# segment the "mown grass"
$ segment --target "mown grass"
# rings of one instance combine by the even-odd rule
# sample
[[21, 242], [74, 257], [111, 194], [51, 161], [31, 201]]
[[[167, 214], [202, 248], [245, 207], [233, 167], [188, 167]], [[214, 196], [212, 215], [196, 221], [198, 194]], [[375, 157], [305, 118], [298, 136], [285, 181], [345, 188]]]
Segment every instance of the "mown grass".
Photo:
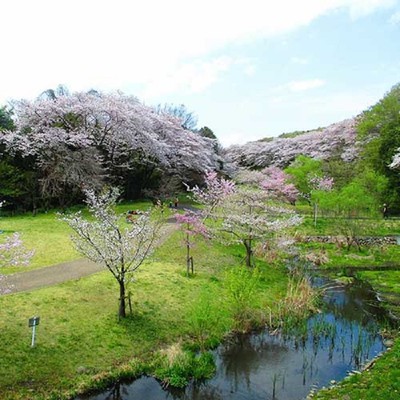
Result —
[[[217, 322], [212, 326], [208, 326], [205, 339], [209, 344], [218, 342], [235, 325], [225, 286], [226, 270], [239, 267], [243, 253], [240, 248], [201, 243], [193, 249], [196, 272], [190, 279], [185, 276], [185, 253], [180, 244], [180, 232], [174, 232], [137, 274], [137, 281], [131, 285], [133, 305], [133, 315], [122, 321], [117, 320], [118, 288], [109, 272], [103, 272], [89, 277], [48, 288], [0, 297], [0, 399], [26, 399], [59, 398], [93, 386], [100, 386], [117, 375], [132, 375], [145, 371], [153, 373], [161, 366], [154, 362], [159, 356], [156, 350], [167, 348], [177, 343], [192, 349], [200, 348], [204, 343], [204, 337], [200, 338], [193, 324], [194, 307], [203, 293], [211, 293], [209, 306]], [[283, 269], [269, 267], [260, 261], [261, 276], [257, 283], [252, 317], [262, 323], [264, 312], [279, 298], [284, 296], [286, 285], [286, 275]], [[36, 315], [41, 316], [37, 334], [37, 346], [30, 348], [31, 331], [28, 327], [28, 318]]]
[[[4, 217], [0, 217], [0, 228], [3, 232], [0, 236], [0, 240], [4, 240], [7, 235], [17, 232], [20, 233], [24, 246], [28, 249], [32, 249], [36, 252], [29, 265], [17, 268], [2, 268], [1, 273], [6, 274], [25, 271], [48, 266], [77, 259], [82, 257], [74, 249], [70, 240], [70, 236], [72, 232], [67, 224], [59, 220], [57, 211], [52, 211], [34, 216], [29, 214]], [[116, 211], [123, 214], [132, 209], [146, 210], [151, 206], [151, 202], [139, 202], [118, 204]], [[76, 212], [81, 208], [75, 208], [66, 212]], [[87, 211], [82, 208], [82, 212], [87, 215]]]

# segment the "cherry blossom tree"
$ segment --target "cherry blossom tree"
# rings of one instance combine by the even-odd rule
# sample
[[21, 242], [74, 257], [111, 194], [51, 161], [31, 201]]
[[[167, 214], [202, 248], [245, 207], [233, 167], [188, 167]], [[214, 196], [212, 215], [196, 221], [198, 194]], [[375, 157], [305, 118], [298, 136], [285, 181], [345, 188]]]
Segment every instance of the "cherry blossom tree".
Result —
[[[0, 243], [0, 268], [5, 267], [25, 266], [29, 264], [34, 254], [34, 250], [30, 250], [26, 249], [21, 239], [20, 234], [16, 232], [12, 235], [6, 237], [4, 241]], [[2, 283], [6, 278], [0, 273], [0, 294], [5, 294], [9, 293], [10, 289], [6, 284]], [[0, 209], [2, 204], [0, 201]]]
[[220, 178], [214, 173], [209, 172], [205, 177], [205, 187], [201, 189], [197, 187], [187, 189], [192, 192], [194, 199], [204, 205], [203, 214], [203, 220], [210, 218], [214, 220], [212, 227], [213, 236], [228, 244], [237, 243], [244, 246], [246, 253], [245, 262], [248, 267], [254, 265], [253, 254], [254, 243], [261, 240], [269, 240], [274, 233], [282, 231], [301, 222], [301, 218], [294, 212], [283, 207], [279, 207], [272, 203], [270, 194], [266, 191], [253, 187], [249, 188], [243, 185], [235, 186], [234, 182]]
[[303, 155], [322, 160], [328, 159], [334, 155], [340, 154], [341, 159], [349, 162], [356, 159], [359, 153], [360, 144], [357, 139], [357, 135], [356, 128], [358, 120], [355, 118], [336, 123], [327, 127], [308, 132], [288, 138], [274, 138], [252, 142], [242, 145], [236, 145], [229, 147], [226, 151], [225, 156], [241, 166], [253, 168], [261, 168], [271, 166], [276, 166], [282, 168], [287, 167], [299, 155]]
[[182, 127], [187, 130], [195, 131], [197, 125], [198, 119], [194, 112], [189, 111], [184, 104], [177, 105], [171, 104], [166, 104], [162, 105], [160, 104], [154, 109], [160, 114], [168, 114], [173, 116], [179, 120]]
[[252, 170], [247, 168], [241, 167], [239, 167], [236, 171], [234, 175], [234, 179], [236, 183], [255, 186], [258, 187], [265, 178], [265, 176], [263, 172], [258, 170]]
[[299, 192], [293, 183], [290, 182], [291, 177], [281, 169], [275, 166], [271, 166], [260, 170], [252, 170], [245, 168], [239, 168], [234, 178], [236, 182], [256, 187], [260, 187], [266, 191], [271, 196], [269, 197], [290, 202], [288, 203], [294, 204], [299, 194]]
[[292, 204], [294, 204], [297, 199], [299, 195], [299, 192], [293, 183], [288, 182], [290, 178], [284, 171], [277, 167], [272, 166], [263, 169], [262, 173], [264, 177], [260, 183], [261, 188], [268, 192], [271, 196], [278, 199], [285, 200]]
[[191, 193], [192, 199], [204, 206], [203, 213], [203, 220], [211, 216], [216, 207], [227, 197], [235, 192], [235, 183], [232, 181], [218, 176], [217, 172], [213, 171], [207, 171], [204, 176], [204, 186], [201, 188], [197, 185], [192, 188], [186, 185], [187, 190]]
[[209, 237], [207, 229], [203, 222], [201, 217], [199, 214], [189, 210], [185, 210], [184, 214], [175, 214], [176, 221], [179, 225], [184, 237], [183, 243], [186, 248], [186, 254], [187, 274], [188, 277], [191, 270], [192, 275], [194, 271], [194, 264], [193, 257], [190, 253], [191, 248], [195, 245], [195, 237], [202, 237], [208, 239]]
[[126, 317], [126, 284], [133, 280], [134, 274], [153, 250], [157, 239], [162, 222], [161, 215], [155, 211], [138, 215], [128, 226], [122, 227], [120, 217], [114, 212], [113, 207], [119, 194], [118, 190], [113, 190], [96, 195], [93, 190], [86, 190], [88, 208], [93, 217], [91, 220], [85, 219], [79, 212], [70, 216], [65, 215], [60, 218], [72, 228], [74, 233], [72, 239], [77, 250], [89, 259], [107, 268], [119, 284], [119, 309], [118, 314], [120, 318]]
[[24, 245], [18, 232], [14, 233], [14, 234], [7, 237], [4, 242], [0, 243], [0, 267], [20, 266], [24, 266], [29, 265], [30, 261], [34, 254], [34, 250], [27, 250]]
[[299, 224], [303, 221], [295, 212], [286, 208], [278, 206], [271, 202], [270, 196], [266, 191], [250, 189], [242, 187], [237, 189], [236, 192], [226, 197], [220, 205], [218, 212], [218, 217], [222, 224], [216, 228], [220, 234], [221, 239], [227, 243], [237, 243], [243, 245], [246, 251], [245, 264], [249, 267], [254, 265], [253, 253], [254, 245], [257, 241], [268, 241], [277, 232], [282, 233], [289, 228]]
[[[65, 193], [81, 192], [83, 183], [101, 187], [104, 182], [125, 187], [125, 192], [135, 182], [147, 183], [153, 177], [160, 176], [164, 173], [180, 176], [182, 180], [191, 179], [193, 175], [202, 175], [206, 170], [217, 169], [222, 157], [214, 151], [215, 140], [200, 135], [182, 128], [178, 118], [165, 113], [159, 114], [152, 108], [144, 105], [133, 96], [126, 96], [121, 93], [107, 94], [93, 92], [40, 98], [32, 102], [24, 100], [14, 103], [15, 130], [2, 132], [0, 136], [0, 141], [6, 148], [9, 153], [32, 159], [38, 171], [42, 189], [42, 195], [57, 197]], [[139, 172], [147, 179], [136, 179]]]

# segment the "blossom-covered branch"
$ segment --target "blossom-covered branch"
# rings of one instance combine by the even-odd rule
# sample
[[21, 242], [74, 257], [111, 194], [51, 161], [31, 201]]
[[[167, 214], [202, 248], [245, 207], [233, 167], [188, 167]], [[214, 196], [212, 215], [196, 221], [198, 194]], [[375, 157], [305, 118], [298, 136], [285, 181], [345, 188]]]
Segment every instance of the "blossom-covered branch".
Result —
[[[7, 267], [24, 266], [29, 265], [31, 259], [34, 255], [34, 250], [30, 250], [26, 249], [20, 237], [20, 233], [15, 233], [7, 237], [4, 242], [0, 243], [0, 267]], [[1, 282], [5, 280], [4, 276], [0, 274], [0, 288], [0, 294], [5, 294], [9, 292], [11, 288], [5, 284]]]
[[191, 188], [186, 185], [188, 191], [192, 193], [192, 198], [197, 202], [205, 206], [204, 213], [204, 219], [211, 215], [212, 211], [228, 196], [235, 192], [235, 182], [217, 176], [219, 175], [214, 171], [207, 171], [204, 176], [204, 188], [200, 188], [196, 185], [195, 187]]
[[20, 237], [20, 234], [16, 232], [12, 235], [7, 237], [3, 243], [0, 243], [0, 267], [19, 266], [24, 266], [29, 265], [30, 261], [34, 254], [34, 250], [27, 250], [24, 245]]

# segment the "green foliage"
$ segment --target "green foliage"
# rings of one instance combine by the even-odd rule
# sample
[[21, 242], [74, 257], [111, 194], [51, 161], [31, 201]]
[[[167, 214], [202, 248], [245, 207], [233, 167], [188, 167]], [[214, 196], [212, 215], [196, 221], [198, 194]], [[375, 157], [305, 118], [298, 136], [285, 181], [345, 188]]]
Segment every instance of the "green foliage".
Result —
[[154, 365], [154, 373], [156, 377], [162, 381], [165, 386], [170, 386], [180, 388], [184, 387], [188, 384], [190, 379], [206, 379], [211, 377], [214, 373], [216, 368], [212, 354], [207, 352], [200, 353], [199, 355], [187, 350], [183, 350], [179, 345], [174, 345], [161, 352]]
[[35, 210], [35, 201], [38, 196], [37, 175], [34, 170], [29, 170], [29, 163], [27, 162], [25, 166], [16, 159], [5, 156], [0, 162], [0, 198], [6, 201], [5, 209], [8, 210], [17, 211], [31, 209]]
[[6, 106], [2, 106], [4, 107], [0, 107], [0, 132], [3, 130], [13, 130], [14, 128], [14, 123], [12, 117], [12, 111]]
[[198, 132], [201, 136], [210, 138], [211, 139], [217, 139], [216, 135], [214, 133], [211, 129], [206, 126], [205, 126], [201, 128], [200, 128]]
[[342, 160], [340, 156], [337, 156], [324, 161], [322, 168], [326, 175], [333, 178], [334, 184], [335, 189], [340, 189], [354, 179], [357, 173], [355, 162], [347, 162]]
[[376, 212], [377, 205], [375, 200], [370, 193], [367, 192], [360, 182], [356, 181], [353, 181], [347, 185], [338, 193], [337, 206], [339, 213], [349, 216], [353, 217], [360, 216], [363, 212], [368, 213], [368, 212], [372, 213]]
[[252, 309], [256, 300], [257, 290], [257, 286], [260, 280], [260, 271], [256, 268], [252, 269], [240, 266], [241, 267], [232, 268], [226, 272], [225, 285], [225, 289], [229, 308], [230, 308], [235, 324], [236, 329], [246, 331], [251, 326], [252, 316]]
[[379, 195], [381, 188], [385, 186], [385, 179], [371, 171], [366, 171], [365, 177], [358, 177], [340, 189], [336, 189], [330, 192], [326, 192], [318, 191], [316, 194], [318, 197], [320, 208], [324, 210], [326, 214], [338, 216], [346, 218], [362, 217], [369, 216], [367, 217], [377, 216], [380, 209]]
[[299, 155], [291, 165], [284, 170], [292, 177], [291, 181], [301, 193], [308, 195], [311, 191], [309, 179], [311, 175], [318, 176], [323, 176], [322, 161], [311, 158], [303, 155]]
[[226, 312], [222, 306], [214, 301], [218, 294], [214, 287], [210, 286], [206, 291], [201, 292], [197, 299], [193, 299], [191, 305], [188, 310], [187, 319], [190, 329], [191, 334], [202, 351], [211, 346], [211, 347], [216, 338], [221, 337], [229, 328], [229, 322], [227, 318]]
[[362, 117], [357, 127], [359, 137], [365, 142], [360, 163], [360, 174], [365, 166], [370, 166], [374, 170], [388, 179], [388, 185], [383, 194], [386, 198], [386, 202], [391, 203], [393, 207], [400, 199], [400, 175], [397, 170], [392, 170], [389, 166], [395, 153], [400, 146], [400, 84], [397, 84], [375, 105], [363, 113]]

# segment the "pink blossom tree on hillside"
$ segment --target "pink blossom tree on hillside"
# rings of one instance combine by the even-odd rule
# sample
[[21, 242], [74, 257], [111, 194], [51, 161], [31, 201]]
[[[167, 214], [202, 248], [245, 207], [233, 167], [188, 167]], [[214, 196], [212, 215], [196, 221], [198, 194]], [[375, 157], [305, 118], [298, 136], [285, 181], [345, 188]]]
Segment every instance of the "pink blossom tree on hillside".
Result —
[[336, 154], [340, 154], [341, 159], [345, 161], [351, 161], [357, 158], [359, 153], [359, 145], [357, 138], [356, 126], [358, 121], [354, 118], [330, 125], [328, 127], [315, 130], [296, 135], [292, 137], [281, 138], [281, 137], [247, 143], [243, 145], [236, 145], [229, 147], [226, 151], [226, 156], [239, 165], [244, 167], [257, 168], [261, 168], [273, 165], [282, 168], [286, 167], [300, 155], [305, 155], [309, 157], [322, 160], [327, 159]]
[[272, 166], [259, 170], [252, 170], [245, 168], [239, 168], [239, 169], [234, 178], [237, 183], [248, 185], [255, 187], [260, 187], [267, 191], [271, 198], [275, 198], [280, 200], [287, 201], [292, 204], [296, 201], [299, 195], [299, 192], [293, 183], [289, 182], [291, 177], [281, 169], [279, 167]]
[[284, 171], [277, 167], [272, 166], [266, 168], [261, 171], [264, 177], [260, 183], [261, 188], [265, 190], [272, 197], [279, 199], [285, 200], [292, 204], [294, 204], [297, 199], [299, 195], [299, 192], [293, 183], [289, 183], [288, 181], [290, 177]]
[[248, 185], [259, 186], [261, 183], [265, 178], [265, 176], [263, 172], [258, 170], [249, 170], [251, 169], [241, 167], [237, 170], [235, 175], [234, 176], [234, 180], [239, 184], [244, 184]]

